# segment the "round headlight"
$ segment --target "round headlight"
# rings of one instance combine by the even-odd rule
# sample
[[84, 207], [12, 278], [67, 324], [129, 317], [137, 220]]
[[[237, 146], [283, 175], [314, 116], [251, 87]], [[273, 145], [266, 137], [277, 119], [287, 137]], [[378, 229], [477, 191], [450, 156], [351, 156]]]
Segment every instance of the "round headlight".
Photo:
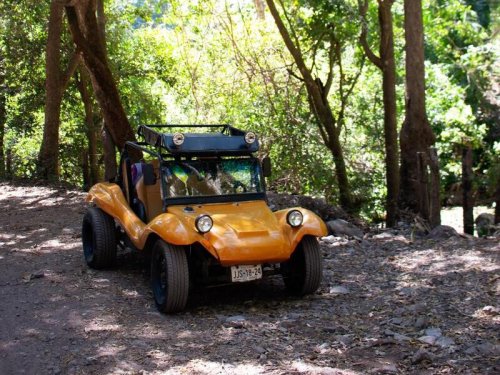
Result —
[[210, 216], [206, 215], [201, 215], [199, 216], [198, 216], [195, 222], [195, 225], [197, 229], [200, 233], [206, 233], [211, 230], [212, 226], [213, 226], [213, 222]]
[[184, 135], [181, 133], [175, 133], [173, 136], [173, 142], [175, 146], [179, 146], [183, 144], [185, 139]]
[[301, 212], [297, 210], [291, 210], [287, 215], [287, 222], [290, 226], [295, 227], [299, 227], [303, 222], [303, 216]]
[[245, 142], [250, 145], [254, 143], [256, 139], [256, 134], [253, 132], [247, 132], [245, 135]]

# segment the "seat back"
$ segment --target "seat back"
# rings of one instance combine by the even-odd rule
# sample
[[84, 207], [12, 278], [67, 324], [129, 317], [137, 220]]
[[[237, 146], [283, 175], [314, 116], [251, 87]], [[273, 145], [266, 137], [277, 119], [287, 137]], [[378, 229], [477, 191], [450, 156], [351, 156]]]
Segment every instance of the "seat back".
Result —
[[[154, 173], [156, 177], [154, 185], [145, 185], [144, 175], [139, 176], [135, 186], [136, 191], [138, 200], [143, 204], [145, 211], [145, 221], [147, 222], [162, 213], [163, 208], [163, 204], [161, 194], [160, 176], [159, 165], [158, 160], [154, 160], [150, 163], [153, 167]], [[141, 166], [141, 170], [145, 170], [143, 166]]]

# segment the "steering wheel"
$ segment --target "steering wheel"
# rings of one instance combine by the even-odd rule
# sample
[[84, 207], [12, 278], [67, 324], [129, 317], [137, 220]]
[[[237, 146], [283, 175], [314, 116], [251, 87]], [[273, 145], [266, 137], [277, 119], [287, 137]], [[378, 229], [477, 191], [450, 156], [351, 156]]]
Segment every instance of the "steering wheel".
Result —
[[[237, 193], [246, 193], [248, 190], [246, 186], [240, 181], [236, 180], [233, 184], [233, 190]], [[241, 190], [242, 188], [242, 192]]]

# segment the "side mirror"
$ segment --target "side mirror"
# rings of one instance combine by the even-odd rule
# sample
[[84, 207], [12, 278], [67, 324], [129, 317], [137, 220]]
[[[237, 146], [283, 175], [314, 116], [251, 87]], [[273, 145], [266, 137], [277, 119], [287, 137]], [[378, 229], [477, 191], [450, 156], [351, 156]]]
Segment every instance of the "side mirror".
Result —
[[262, 159], [262, 168], [264, 177], [270, 177], [271, 175], [272, 170], [271, 163], [271, 159], [267, 156]]
[[152, 164], [143, 164], [142, 167], [142, 171], [144, 179], [144, 185], [147, 186], [151, 186], [156, 184], [156, 177], [154, 172], [154, 168]]

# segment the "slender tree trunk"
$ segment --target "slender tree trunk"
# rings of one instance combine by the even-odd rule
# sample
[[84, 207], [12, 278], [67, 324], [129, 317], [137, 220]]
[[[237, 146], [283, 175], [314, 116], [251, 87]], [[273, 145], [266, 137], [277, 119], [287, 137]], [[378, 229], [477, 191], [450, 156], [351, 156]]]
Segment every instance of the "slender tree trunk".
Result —
[[497, 185], [495, 195], [495, 200], [496, 204], [495, 209], [495, 224], [500, 224], [500, 175], [497, 180]]
[[386, 223], [387, 227], [392, 227], [396, 224], [398, 213], [399, 175], [399, 161], [397, 131], [396, 83], [396, 70], [394, 52], [394, 37], [392, 15], [392, 10], [393, 0], [378, 0], [378, 15], [380, 32], [379, 53], [380, 58], [374, 54], [370, 48], [367, 41], [367, 23], [366, 16], [368, 8], [368, 0], [365, 0], [363, 4], [360, 3], [360, 11], [364, 24], [360, 38], [360, 42], [369, 60], [381, 70], [383, 80], [382, 84], [383, 92], [385, 157], [387, 193], [386, 202]]
[[257, 15], [259, 19], [265, 19], [265, 1], [263, 0], [254, 0], [254, 4], [256, 9]]
[[[124, 110], [120, 97], [107, 60], [106, 43], [103, 39], [104, 33], [101, 29], [103, 21], [96, 18], [102, 11], [102, 4], [97, 5], [96, 0], [83, 0], [74, 4], [70, 0], [65, 8], [73, 40], [76, 46], [81, 50], [84, 62], [90, 74], [93, 90], [102, 112], [108, 131], [114, 142], [120, 149], [124, 147], [126, 141], [135, 140], [135, 136]], [[141, 154], [137, 152], [130, 156], [138, 159]]]
[[6, 117], [6, 104], [5, 95], [3, 89], [3, 82], [0, 82], [0, 179], [4, 179], [6, 176], [6, 165], [4, 146], [5, 127]]
[[400, 175], [400, 207], [409, 209], [418, 213], [419, 202], [417, 201], [419, 184], [418, 177], [417, 152], [428, 152], [430, 146], [434, 144], [435, 137], [427, 119], [425, 104], [425, 78], [424, 55], [424, 39], [421, 0], [404, 0], [404, 20], [406, 48], [406, 93], [405, 118], [400, 135], [401, 160]]
[[88, 182], [91, 186], [98, 182], [97, 149], [97, 136], [96, 125], [94, 119], [94, 113], [92, 99], [89, 89], [90, 81], [88, 74], [85, 69], [80, 69], [80, 78], [78, 82], [78, 89], [79, 89], [84, 107], [85, 115], [86, 132], [88, 144], [88, 149], [87, 153], [88, 157], [88, 167], [89, 171], [88, 176]]
[[0, 57], [0, 179], [4, 179], [6, 176], [6, 163], [4, 146], [4, 142], [6, 123], [6, 102], [7, 88], [5, 84], [4, 58], [1, 54]]
[[107, 130], [106, 126], [104, 125], [101, 130], [101, 134], [103, 142], [104, 163], [105, 169], [105, 178], [104, 176], [105, 181], [109, 181], [113, 180], [116, 176], [117, 172], [116, 149], [112, 139]]
[[462, 166], [462, 177], [463, 199], [463, 221], [464, 233], [472, 235], [474, 234], [474, 221], [473, 212], [474, 204], [472, 194], [472, 189], [473, 173], [472, 166], [473, 162], [472, 157], [472, 149], [470, 145], [464, 145], [463, 151]]

